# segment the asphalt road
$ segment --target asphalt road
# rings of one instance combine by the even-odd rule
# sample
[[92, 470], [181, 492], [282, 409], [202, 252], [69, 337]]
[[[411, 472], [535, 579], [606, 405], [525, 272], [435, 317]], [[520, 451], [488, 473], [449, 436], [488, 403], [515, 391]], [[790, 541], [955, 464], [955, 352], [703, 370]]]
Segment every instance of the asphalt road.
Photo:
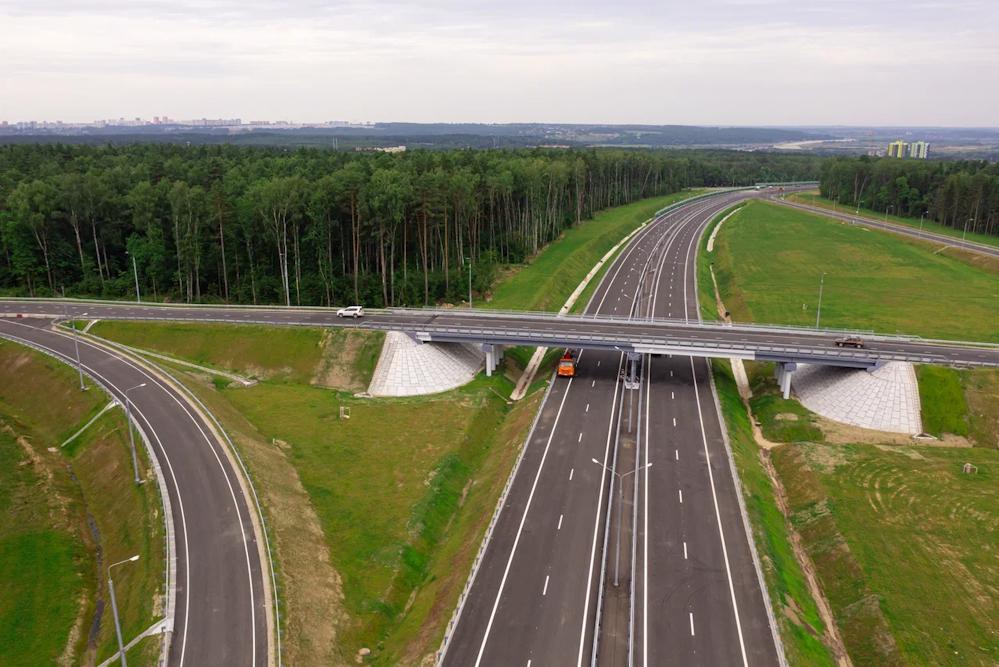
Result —
[[851, 214], [847, 211], [843, 212], [836, 211], [825, 208], [774, 198], [774, 201], [786, 206], [819, 214], [840, 220], [932, 242], [960, 248], [967, 251], [992, 257], [999, 258], [999, 247], [971, 241], [966, 241], [956, 237], [924, 230], [911, 226]]
[[[185, 397], [141, 367], [81, 338], [78, 345], [83, 368], [123, 404], [123, 391], [146, 382], [146, 386], [129, 391], [134, 419], [148, 436], [165, 478], [171, 502], [176, 540], [176, 603], [169, 652], [169, 665], [198, 667], [211, 665], [260, 666], [268, 664], [268, 634], [261, 568], [253, 525], [235, 473], [224, 451], [200, 416], [188, 407]], [[52, 320], [0, 318], [0, 336], [36, 347], [72, 365], [76, 365], [73, 336], [49, 329]], [[145, 483], [155, 483], [150, 475]]]
[[[779, 660], [744, 526], [704, 360], [642, 355], [642, 390], [627, 390], [619, 378], [626, 356], [613, 350], [586, 350], [580, 354], [576, 378], [557, 380], [548, 395], [443, 660], [445, 665], [588, 665], [595, 652], [599, 664], [626, 665], [630, 655], [638, 665], [772, 665]], [[592, 299], [588, 312], [623, 316], [652, 312], [675, 318], [696, 308], [692, 250], [703, 224], [744, 194], [723, 196], [685, 207], [644, 230], [618, 258]]]
[[[73, 317], [91, 319], [197, 321], [275, 325], [338, 326], [407, 331], [426, 341], [542, 345], [649, 352], [671, 352], [710, 357], [732, 357], [777, 361], [800, 361], [866, 368], [878, 362], [895, 361], [949, 365], [999, 366], [999, 345], [923, 340], [917, 337], [885, 336], [863, 333], [864, 349], [838, 348], [834, 341], [844, 335], [843, 331], [745, 325], [723, 326], [717, 323], [699, 323], [696, 310], [667, 305], [655, 310], [655, 320], [647, 316], [629, 319], [625, 301], [606, 302], [599, 312], [580, 316], [559, 316], [548, 313], [509, 313], [456, 309], [447, 310], [401, 309], [372, 310], [361, 320], [338, 319], [332, 309], [315, 308], [179, 306], [120, 302], [88, 302], [0, 299], [0, 314], [61, 315], [65, 311]], [[622, 299], [634, 295], [624, 287], [618, 296]], [[636, 273], [640, 269], [629, 267], [627, 273]], [[703, 201], [688, 206], [702, 206]], [[731, 194], [726, 197], [748, 196]]]

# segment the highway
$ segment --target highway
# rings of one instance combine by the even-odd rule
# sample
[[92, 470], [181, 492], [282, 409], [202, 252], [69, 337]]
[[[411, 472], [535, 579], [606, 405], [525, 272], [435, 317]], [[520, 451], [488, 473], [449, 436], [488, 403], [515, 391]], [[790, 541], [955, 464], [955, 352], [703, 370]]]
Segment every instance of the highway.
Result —
[[[581, 664], [698, 665], [778, 665], [778, 653], [742, 516], [705, 362], [688, 357], [640, 355], [641, 389], [627, 389], [619, 374], [629, 365], [627, 356], [615, 350], [592, 349], [581, 352], [575, 378], [556, 380], [548, 394], [443, 659], [445, 665], [556, 665]], [[623, 317], [653, 313], [668, 317], [697, 316], [692, 259], [701, 229], [715, 214], [748, 194], [729, 194], [684, 207], [643, 230], [613, 264], [586, 311]]]
[[[114, 352], [80, 338], [79, 352], [83, 370], [122, 403], [127, 389], [136, 425], [146, 434], [163, 474], [169, 495], [175, 540], [175, 600], [165, 602], [168, 611], [173, 606], [168, 665], [187, 666], [225, 665], [254, 667], [269, 665], [268, 613], [261, 562], [251, 514], [241, 490], [239, 477], [228, 456], [199, 413], [192, 409], [186, 397], [153, 373]], [[49, 328], [52, 320], [0, 318], [0, 337], [34, 347], [70, 365], [77, 364], [72, 335]]]
[[773, 198], [774, 202], [790, 207], [831, 217], [836, 219], [914, 238], [959, 248], [974, 253], [999, 258], [999, 247], [972, 241], [967, 241], [960, 238], [925, 230], [912, 226], [851, 214], [846, 210], [842, 212], [796, 202], [792, 202], [782, 199]]
[[[598, 312], [578, 316], [543, 313], [494, 312], [475, 310], [386, 309], [369, 311], [362, 320], [338, 319], [333, 310], [317, 308], [182, 306], [106, 302], [0, 299], [0, 314], [51, 315], [60, 317], [65, 310], [73, 317], [93, 319], [190, 321], [327, 327], [336, 326], [405, 331], [424, 341], [535, 345], [659, 353], [674, 353], [708, 357], [737, 357], [753, 360], [814, 362], [841, 366], [866, 367], [889, 361], [972, 366], [999, 366], [999, 345], [925, 340], [915, 337], [860, 334], [866, 343], [864, 349], [838, 348], [834, 342], [849, 332], [820, 329], [749, 325], [726, 325], [698, 322], [697, 311], [669, 305], [641, 317], [629, 318], [626, 302], [615, 299]], [[632, 294], [625, 288], [621, 295]]]

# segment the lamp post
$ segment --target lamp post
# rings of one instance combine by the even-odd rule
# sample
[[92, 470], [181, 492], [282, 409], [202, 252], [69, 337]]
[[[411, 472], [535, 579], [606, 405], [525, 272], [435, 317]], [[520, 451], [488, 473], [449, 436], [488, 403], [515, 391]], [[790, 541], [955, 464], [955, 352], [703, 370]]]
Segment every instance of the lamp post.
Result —
[[821, 312], [821, 307], [823, 292], [825, 271], [820, 275], [820, 283], [819, 290], [817, 311], [815, 328], [818, 329], [819, 328]]
[[[72, 329], [75, 349], [76, 363], [78, 372], [80, 387], [81, 391], [86, 391], [87, 387], [85, 387], [80, 356], [78, 340], [78, 333], [74, 324], [71, 328]], [[72, 323], [72, 320], [69, 319], [68, 307], [64, 303], [64, 315], [66, 319]], [[86, 311], [81, 316], [87, 316]]]
[[146, 386], [146, 383], [142, 383], [124, 391], [126, 411], [126, 416], [129, 434], [131, 454], [133, 464], [134, 476], [135, 485], [141, 484], [138, 467], [136, 450], [134, 440], [130, 410], [130, 399], [128, 395], [130, 391]]
[[130, 256], [132, 260], [134, 277], [136, 295], [136, 299], [137, 303], [141, 303], [141, 298], [140, 294], [138, 277], [137, 270], [137, 265], [135, 256], [126, 250], [126, 254]]
[[888, 214], [889, 210], [893, 210], [894, 207], [891, 205], [887, 205], [885, 211], [885, 223], [887, 223], [888, 219]]
[[129, 558], [113, 564], [108, 567], [108, 585], [111, 602], [119, 652], [121, 667], [127, 667], [126, 657], [122, 637], [119, 617], [117, 607], [113, 581], [111, 574], [112, 568], [130, 562], [135, 562], [141, 557], [137, 554]]
[[964, 230], [962, 236], [962, 241], [966, 241], [966, 236], [968, 225], [969, 222], [973, 222], [974, 218], [969, 218], [966, 222], [964, 226]]
[[466, 258], [466, 262], [468, 266], [469, 278], [469, 306], [470, 310], [473, 306], [472, 297], [472, 265], [471, 258]]
[[621, 532], [623, 505], [623, 478], [640, 470], [651, 467], [651, 462], [638, 468], [622, 473], [612, 470], [596, 459], [592, 457], [591, 461], [617, 476], [618, 480], [619, 495], [618, 528], [616, 541], [615, 574], [614, 587], [619, 586], [619, 566], [620, 554]]
[[926, 212], [926, 211], [921, 212], [920, 223], [920, 231], [922, 234], [923, 228], [924, 219]]

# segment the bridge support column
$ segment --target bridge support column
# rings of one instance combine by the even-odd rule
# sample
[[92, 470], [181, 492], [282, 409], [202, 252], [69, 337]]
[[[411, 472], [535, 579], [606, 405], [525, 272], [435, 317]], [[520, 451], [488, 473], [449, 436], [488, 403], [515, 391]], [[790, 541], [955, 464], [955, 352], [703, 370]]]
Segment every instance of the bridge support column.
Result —
[[784, 399], [790, 399], [791, 383], [791, 377], [797, 365], [795, 362], [777, 362], [776, 374], [777, 380]]
[[501, 346], [489, 344], [482, 344], [481, 346], [486, 355], [485, 368], [487, 377], [491, 377], [493, 372], [496, 368], [499, 360], [502, 356], [502, 351]]

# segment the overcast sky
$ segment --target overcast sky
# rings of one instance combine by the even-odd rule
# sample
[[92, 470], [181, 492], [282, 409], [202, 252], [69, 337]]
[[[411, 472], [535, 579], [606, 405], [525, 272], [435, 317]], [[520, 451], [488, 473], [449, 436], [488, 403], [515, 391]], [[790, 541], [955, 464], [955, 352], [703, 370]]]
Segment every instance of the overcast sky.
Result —
[[570, 122], [716, 124], [999, 125], [999, 0], [556, 0], [459, 0], [346, 2], [309, 0], [0, 0], [0, 120], [70, 120], [163, 115], [173, 118], [238, 117], [243, 119], [513, 122]]

